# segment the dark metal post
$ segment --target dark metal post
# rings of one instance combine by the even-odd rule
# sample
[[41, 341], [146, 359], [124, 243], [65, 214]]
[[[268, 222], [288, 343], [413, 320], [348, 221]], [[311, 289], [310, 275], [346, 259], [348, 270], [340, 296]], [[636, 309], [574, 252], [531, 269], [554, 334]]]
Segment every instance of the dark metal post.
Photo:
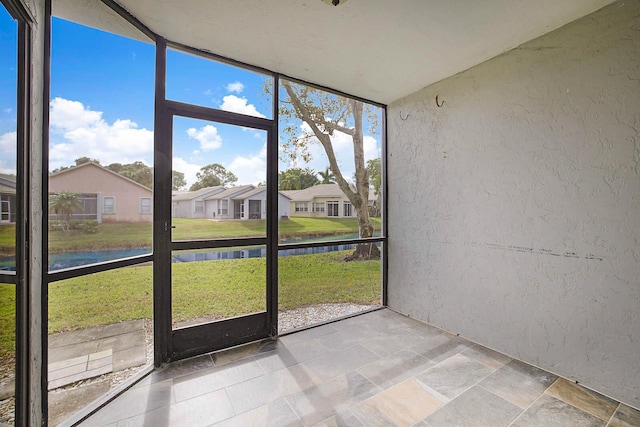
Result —
[[166, 77], [166, 40], [158, 36], [156, 44], [155, 106], [154, 131], [154, 167], [153, 238], [153, 251], [154, 259], [153, 266], [154, 338], [154, 365], [158, 366], [167, 362], [171, 353], [170, 345], [171, 321], [171, 223], [171, 144], [172, 118], [167, 112], [165, 107]]

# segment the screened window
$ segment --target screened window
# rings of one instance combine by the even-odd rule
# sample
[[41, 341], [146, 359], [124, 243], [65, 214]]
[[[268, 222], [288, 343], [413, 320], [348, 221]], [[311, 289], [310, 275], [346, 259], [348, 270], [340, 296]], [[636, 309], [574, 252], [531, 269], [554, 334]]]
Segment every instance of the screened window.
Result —
[[325, 212], [325, 203], [323, 202], [315, 203], [314, 201], [313, 206], [313, 212]]
[[338, 217], [339, 215], [339, 202], [337, 201], [331, 201], [327, 202], [327, 210], [328, 208], [327, 216], [334, 217]]
[[296, 202], [295, 205], [295, 212], [308, 212], [308, 203], [306, 202]]
[[201, 201], [195, 201], [195, 211], [196, 213], [200, 213], [204, 212], [204, 201], [200, 200]]
[[150, 214], [151, 212], [151, 198], [141, 198], [140, 201], [140, 213], [143, 214]]
[[115, 212], [115, 197], [109, 196], [103, 198], [103, 214], [114, 214]]
[[228, 200], [226, 199], [221, 201], [221, 214], [224, 215], [228, 215]]
[[343, 216], [346, 217], [351, 217], [352, 215], [352, 204], [349, 202], [344, 202], [343, 207]]

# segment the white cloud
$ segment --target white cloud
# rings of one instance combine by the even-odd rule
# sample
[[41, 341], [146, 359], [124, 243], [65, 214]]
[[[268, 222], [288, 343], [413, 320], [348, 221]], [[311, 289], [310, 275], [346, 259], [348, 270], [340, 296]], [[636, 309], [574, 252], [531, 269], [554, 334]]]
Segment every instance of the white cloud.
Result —
[[218, 131], [216, 127], [212, 125], [207, 125], [198, 130], [194, 128], [189, 128], [187, 131], [187, 135], [192, 138], [198, 140], [200, 143], [200, 147], [202, 151], [212, 151], [221, 147], [222, 145], [222, 137], [218, 133]]
[[241, 93], [244, 89], [244, 84], [238, 81], [231, 83], [228, 84], [226, 88], [228, 92], [230, 92]]
[[121, 163], [130, 163], [136, 161], [142, 161], [150, 165], [150, 159], [153, 152], [153, 131], [145, 129], [139, 129], [136, 123], [128, 119], [123, 120], [119, 119], [110, 124], [102, 118], [102, 112], [91, 110], [80, 102], [57, 97], [51, 101], [50, 108], [51, 145], [50, 150], [50, 169], [52, 170], [61, 166], [69, 166], [77, 158], [85, 156], [97, 159], [104, 165], [116, 162]]
[[223, 110], [247, 115], [264, 118], [266, 116], [261, 113], [257, 111], [256, 107], [252, 104], [248, 104], [248, 100], [243, 97], [241, 98], [234, 95], [228, 95], [223, 98], [223, 104], [219, 107]]
[[241, 156], [236, 156], [226, 169], [235, 174], [238, 178], [237, 182], [239, 185], [252, 184], [257, 185], [258, 183], [266, 181], [266, 143], [258, 153], [253, 154], [247, 157]]
[[12, 111], [12, 108], [5, 108], [3, 111], [8, 114], [12, 113], [13, 109]]
[[4, 155], [9, 154], [16, 155], [17, 132], [13, 131], [0, 135], [0, 152]]
[[188, 190], [189, 187], [197, 181], [196, 174], [201, 169], [202, 165], [198, 164], [190, 163], [186, 160], [180, 157], [174, 157], [173, 160], [172, 169], [180, 172], [184, 173], [186, 182], [187, 182], [186, 189]]
[[0, 173], [11, 174], [16, 174], [16, 150], [17, 132], [10, 132], [0, 135]]
[[[352, 137], [337, 130], [331, 138], [333, 148], [341, 173], [345, 179], [351, 180], [355, 171]], [[327, 156], [323, 147], [317, 139], [314, 137], [310, 140], [309, 151], [311, 155], [311, 159], [309, 163], [304, 163], [301, 159], [295, 167], [308, 167], [316, 171], [324, 171], [329, 164]], [[363, 139], [365, 164], [368, 160], [380, 157], [380, 153], [377, 140], [373, 136], [365, 135]], [[300, 125], [301, 131], [300, 135], [311, 133], [311, 128], [304, 122]], [[295, 166], [291, 165], [281, 164], [280, 170]]]

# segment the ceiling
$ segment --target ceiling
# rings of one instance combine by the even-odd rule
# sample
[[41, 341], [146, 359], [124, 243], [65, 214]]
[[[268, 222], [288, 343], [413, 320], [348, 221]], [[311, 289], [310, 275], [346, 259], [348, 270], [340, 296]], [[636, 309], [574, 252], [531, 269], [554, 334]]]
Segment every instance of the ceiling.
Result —
[[[609, 4], [614, 0], [354, 0], [335, 7], [318, 0], [115, 0], [146, 26], [166, 39], [374, 101], [387, 104], [440, 80], [460, 72]], [[142, 37], [97, 0], [57, 0], [53, 2], [53, 15], [124, 35]]]

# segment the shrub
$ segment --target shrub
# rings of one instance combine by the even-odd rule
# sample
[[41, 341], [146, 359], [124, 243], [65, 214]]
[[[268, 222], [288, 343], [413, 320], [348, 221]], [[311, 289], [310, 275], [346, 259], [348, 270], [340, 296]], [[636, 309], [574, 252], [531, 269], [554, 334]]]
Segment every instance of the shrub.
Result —
[[82, 229], [85, 233], [90, 234], [96, 234], [98, 231], [98, 225], [99, 225], [97, 220], [88, 220], [90, 221], [85, 221]]

